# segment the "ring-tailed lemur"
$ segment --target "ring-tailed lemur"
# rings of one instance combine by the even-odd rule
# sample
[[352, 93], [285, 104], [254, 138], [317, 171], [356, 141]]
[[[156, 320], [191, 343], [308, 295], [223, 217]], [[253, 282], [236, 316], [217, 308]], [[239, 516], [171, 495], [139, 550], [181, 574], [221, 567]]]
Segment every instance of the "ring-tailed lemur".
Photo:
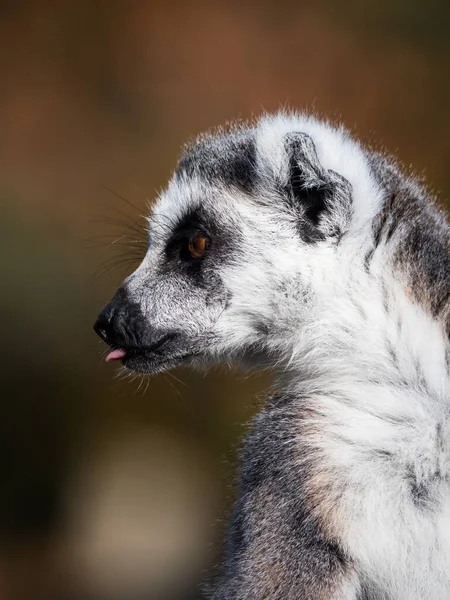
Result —
[[401, 172], [391, 160], [363, 148], [343, 130], [302, 115], [281, 114], [206, 135], [187, 147], [169, 184], [149, 217], [149, 245], [146, 257], [99, 316], [95, 330], [113, 348], [107, 359], [121, 359], [127, 368], [142, 372], [157, 372], [184, 363], [196, 366], [217, 362], [272, 366], [277, 374], [277, 391], [254, 421], [244, 449], [239, 497], [230, 526], [226, 558], [217, 584], [209, 593], [213, 600], [342, 600], [352, 599], [439, 600], [450, 599], [450, 404], [449, 347], [450, 314], [449, 225], [419, 184]]

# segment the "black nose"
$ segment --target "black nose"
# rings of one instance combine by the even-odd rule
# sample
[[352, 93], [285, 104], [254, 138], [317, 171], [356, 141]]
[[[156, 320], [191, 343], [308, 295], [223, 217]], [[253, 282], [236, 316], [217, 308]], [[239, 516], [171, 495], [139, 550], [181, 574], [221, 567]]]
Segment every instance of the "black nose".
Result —
[[114, 317], [116, 312], [116, 308], [111, 301], [102, 311], [101, 311], [94, 325], [94, 329], [101, 339], [111, 346], [114, 342], [115, 336]]

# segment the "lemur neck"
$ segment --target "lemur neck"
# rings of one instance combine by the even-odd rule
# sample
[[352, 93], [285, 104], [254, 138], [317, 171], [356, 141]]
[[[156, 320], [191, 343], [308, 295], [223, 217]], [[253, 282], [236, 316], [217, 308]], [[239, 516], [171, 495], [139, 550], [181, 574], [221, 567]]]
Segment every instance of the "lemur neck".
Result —
[[355, 253], [347, 247], [342, 250], [348, 263], [340, 256], [338, 272], [324, 284], [322, 305], [308, 324], [300, 327], [285, 366], [286, 372], [282, 378], [307, 393], [354, 394], [356, 398], [366, 386], [375, 385], [413, 391], [445, 400], [450, 395], [450, 381], [448, 369], [448, 343], [442, 322], [416, 300], [409, 290], [407, 277], [396, 269], [394, 251], [386, 247], [373, 256], [370, 270], [366, 268], [364, 251]]

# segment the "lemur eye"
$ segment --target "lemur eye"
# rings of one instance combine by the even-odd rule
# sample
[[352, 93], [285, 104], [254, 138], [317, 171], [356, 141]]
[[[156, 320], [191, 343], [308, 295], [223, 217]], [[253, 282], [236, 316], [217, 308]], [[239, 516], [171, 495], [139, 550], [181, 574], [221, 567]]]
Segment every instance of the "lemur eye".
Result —
[[204, 254], [207, 248], [208, 244], [208, 238], [201, 236], [193, 238], [189, 241], [188, 247], [189, 251], [191, 257], [195, 259], [201, 258]]

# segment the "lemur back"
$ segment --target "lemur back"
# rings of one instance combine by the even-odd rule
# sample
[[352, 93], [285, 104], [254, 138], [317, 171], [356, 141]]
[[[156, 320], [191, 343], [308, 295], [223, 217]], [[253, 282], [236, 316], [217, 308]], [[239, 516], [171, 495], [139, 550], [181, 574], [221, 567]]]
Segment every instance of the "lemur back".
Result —
[[205, 135], [186, 148], [171, 181], [152, 211], [149, 221], [150, 241], [147, 256], [99, 317], [97, 332], [113, 347], [112, 358], [120, 358], [126, 368], [151, 373], [183, 363], [201, 367], [216, 362], [273, 368], [277, 391], [253, 422], [243, 452], [238, 501], [229, 528], [226, 557], [217, 581], [209, 590], [211, 600], [409, 600], [450, 598], [450, 400], [449, 351], [450, 312], [449, 225], [424, 188], [400, 169], [392, 159], [363, 148], [343, 130], [303, 115], [282, 114]]

